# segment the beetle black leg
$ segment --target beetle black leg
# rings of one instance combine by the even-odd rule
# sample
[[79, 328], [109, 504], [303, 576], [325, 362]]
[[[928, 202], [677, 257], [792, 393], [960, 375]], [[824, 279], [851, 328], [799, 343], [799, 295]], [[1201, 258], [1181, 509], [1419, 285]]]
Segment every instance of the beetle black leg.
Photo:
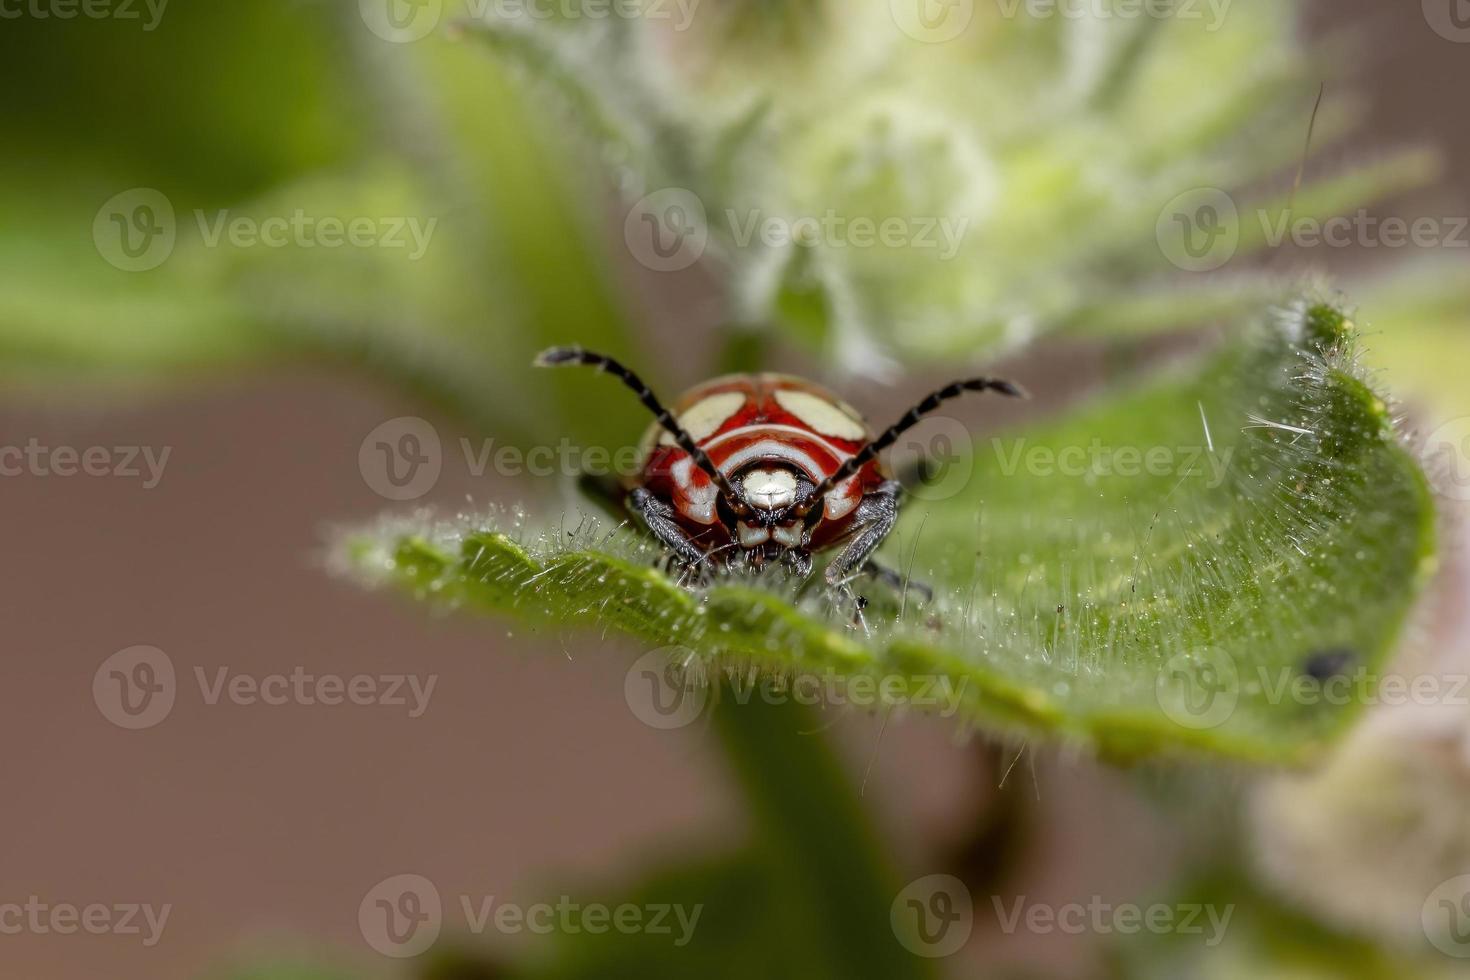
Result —
[[895, 481], [889, 481], [864, 497], [855, 514], [857, 533], [853, 540], [829, 564], [825, 573], [826, 585], [854, 607], [854, 621], [865, 633], [869, 632], [863, 612], [866, 602], [865, 598], [856, 594], [848, 583], [866, 569], [871, 555], [891, 531], [897, 519], [899, 497], [902, 487]]
[[793, 579], [798, 583], [795, 592], [796, 597], [803, 595], [812, 582], [811, 574], [814, 564], [814, 559], [811, 553], [803, 549], [795, 548], [782, 552], [780, 560], [782, 564], [788, 571]]
[[888, 481], [864, 497], [856, 510], [855, 519], [857, 534], [841, 553], [833, 559], [826, 569], [825, 576], [828, 585], [835, 588], [844, 584], [864, 567], [873, 553], [892, 530], [898, 516], [898, 502], [901, 487], [896, 481]]
[[898, 572], [870, 559], [863, 567], [862, 571], [900, 594], [910, 592], [918, 594], [925, 603], [932, 601], [934, 593], [932, 587], [924, 583], [907, 578]]
[[642, 488], [636, 488], [628, 494], [628, 508], [640, 518], [650, 531], [672, 554], [675, 559], [689, 568], [696, 568], [708, 557], [692, 540], [686, 531], [673, 519], [673, 508]]

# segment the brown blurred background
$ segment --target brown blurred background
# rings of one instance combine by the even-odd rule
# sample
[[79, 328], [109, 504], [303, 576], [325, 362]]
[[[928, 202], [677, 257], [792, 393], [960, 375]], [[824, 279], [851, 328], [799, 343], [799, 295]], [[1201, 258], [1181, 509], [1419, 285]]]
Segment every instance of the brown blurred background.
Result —
[[[145, 949], [137, 936], [0, 936], [0, 975], [35, 980], [192, 978], [253, 949], [326, 949], [366, 976], [393, 975], [400, 967], [367, 949], [357, 928], [358, 901], [377, 880], [406, 871], [431, 877], [447, 897], [463, 893], [529, 901], [592, 882], [614, 886], [623, 874], [674, 848], [708, 848], [741, 830], [719, 759], [703, 726], [665, 733], [644, 726], [623, 701], [624, 672], [639, 650], [627, 642], [463, 617], [437, 619], [406, 602], [364, 592], [322, 573], [319, 551], [328, 520], [357, 521], [391, 507], [359, 475], [358, 445], [377, 424], [423, 409], [346, 372], [299, 370], [221, 381], [148, 401], [84, 403], [70, 392], [39, 408], [32, 391], [0, 401], [0, 444], [170, 447], [165, 479], [153, 490], [123, 478], [0, 478], [5, 551], [0, 590], [7, 604], [0, 723], [6, 803], [0, 807], [0, 901], [172, 903], [163, 942]], [[1360, 22], [1373, 42], [1357, 74], [1373, 109], [1362, 140], [1341, 155], [1404, 142], [1429, 141], [1446, 150], [1450, 177], [1436, 205], [1449, 215], [1470, 209], [1470, 138], [1461, 97], [1470, 90], [1470, 45], [1451, 44], [1428, 29], [1417, 4], [1340, 0], [1313, 6], [1311, 32]], [[914, 719], [886, 726], [865, 715], [840, 715], [835, 728], [857, 779], [871, 765], [864, 795], [905, 870], [923, 868], [963, 842], [1000, 774], [952, 722]], [[1151, 875], [1154, 831], [1120, 787], [1127, 776], [1046, 752], [1020, 760], [1006, 788], [1038, 800], [1035, 850], [1049, 861], [1023, 869], [1025, 889], [1035, 897], [1131, 893]], [[393, 707], [204, 704], [192, 673], [222, 667], [241, 673], [415, 674], [439, 679], [422, 718]], [[92, 698], [93, 674], [107, 656], [138, 643], [165, 650], [179, 673], [179, 700], [162, 724], [126, 732], [102, 716]], [[448, 508], [564, 492], [561, 486], [475, 478], [451, 463], [428, 500]], [[685, 302], [628, 290], [662, 337], [676, 337]], [[1039, 953], [1055, 966], [1071, 962], [1073, 940], [1055, 937]], [[670, 345], [671, 373], [691, 379], [701, 367]], [[1095, 802], [1083, 822], [1065, 804], [1081, 794]], [[1428, 205], [1394, 202], [1376, 211], [1412, 214]], [[985, 944], [998, 959], [1011, 955], [1001, 941]], [[1328, 257], [1350, 272], [1353, 255]], [[1045, 372], [1044, 356], [1022, 371]]]

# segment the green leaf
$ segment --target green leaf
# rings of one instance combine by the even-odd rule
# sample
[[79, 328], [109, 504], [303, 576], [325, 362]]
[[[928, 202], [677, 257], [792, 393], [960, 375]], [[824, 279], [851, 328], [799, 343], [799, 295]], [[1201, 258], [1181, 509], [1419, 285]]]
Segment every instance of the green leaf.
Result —
[[[1233, 240], [1239, 268], [1272, 242], [1284, 199], [1259, 214], [1250, 188], [1292, 186], [1319, 83], [1354, 62], [1351, 46], [1298, 40], [1299, 3], [1235, 5], [1227, 16], [1121, 19], [1098, 9], [1065, 18], [975, 16], [940, 49], [920, 39], [925, 29], [881, 5], [854, 11], [827, 3], [721, 5], [676, 26], [655, 11], [609, 23], [593, 17], [524, 18], [509, 10], [487, 15], [476, 33], [497, 58], [527, 74], [585, 137], [600, 144], [630, 214], [694, 229], [697, 248], [725, 279], [734, 319], [769, 326], [782, 342], [802, 345], [848, 373], [875, 374], [895, 361], [939, 363], [990, 355], [1052, 332], [1175, 329], [1211, 322], [1214, 305], [1176, 304], [1168, 317], [1092, 317], [1098, 306], [1152, 306], [1162, 283], [1179, 283], [1185, 265], [1161, 235], [1187, 193], [1208, 187], [1231, 191], [1242, 212]], [[1428, 154], [1407, 151], [1318, 182], [1315, 167], [1295, 198], [1300, 218], [1345, 214], [1437, 176], [1437, 162]], [[1335, 91], [1318, 117], [1316, 149], [1348, 134], [1362, 112], [1354, 100]], [[684, 191], [678, 207], [648, 193], [674, 188]]]
[[[670, 931], [556, 931], [509, 975], [547, 980], [629, 976], [648, 978], [680, 977], [863, 980], [923, 980], [934, 975], [930, 962], [905, 950], [890, 925], [890, 907], [901, 890], [846, 772], [823, 737], [814, 733], [821, 723], [802, 705], [755, 703], [722, 707], [713, 718], [749, 812], [750, 840], [736, 851], [663, 869], [612, 899], [577, 892], [579, 903], [595, 900], [604, 905], [671, 906]], [[476, 962], [472, 951], [439, 950], [425, 980], [465, 975], [451, 966]]]
[[184, 243], [158, 267], [132, 272], [112, 265], [94, 234], [94, 219], [105, 204], [137, 188], [150, 188], [169, 200], [181, 232], [192, 226], [193, 209], [229, 207], [293, 176], [340, 164], [358, 153], [364, 130], [356, 87], [350, 84], [333, 14], [319, 5], [263, 0], [246, 11], [183, 5], [132, 8], [133, 17], [65, 19], [21, 16], [0, 32], [0, 85], [29, 94], [7, 116], [5, 160], [0, 161], [0, 369], [8, 381], [149, 379], [260, 361], [281, 351], [280, 341], [264, 332], [254, 310], [240, 303]]
[[1197, 906], [1212, 913], [1224, 926], [1216, 932], [1203, 911], [1197, 918], [1199, 930], [1163, 932], [1145, 930], [1114, 942], [1110, 951], [1111, 975], [1119, 980], [1171, 980], [1178, 977], [1206, 978], [1259, 977], [1268, 980], [1444, 980], [1465, 975], [1457, 962], [1424, 948], [1395, 949], [1354, 934], [1334, 929], [1269, 895], [1238, 874], [1223, 872], [1203, 878], [1168, 907], [1174, 910]]
[[[342, 538], [340, 561], [370, 581], [397, 585], [425, 598], [538, 620], [618, 629], [656, 645], [686, 648], [682, 656], [707, 673], [749, 665], [775, 675], [828, 674], [845, 685], [892, 679], [869, 695], [880, 704], [929, 708], [1009, 731], [1067, 739], [1121, 760], [1188, 749], [1265, 762], [1301, 761], [1335, 738], [1359, 711], [1358, 704], [1297, 703], [1290, 686], [1323, 658], [1372, 673], [1385, 663], [1433, 559], [1433, 513], [1424, 478], [1394, 431], [1388, 408], [1357, 369], [1351, 325], [1334, 307], [1302, 303], [1237, 335], [1187, 371], [950, 460], [951, 472], [919, 495], [945, 499], [912, 502], [887, 559], [935, 585], [936, 601], [923, 609], [912, 595], [887, 603], [871, 588], [871, 636], [848, 627], [849, 614], [812, 589], [799, 594], [794, 583], [731, 576], [702, 591], [687, 591], [653, 566], [657, 548], [628, 531], [603, 532], [587, 519], [537, 535], [500, 518], [399, 518]], [[1041, 390], [1046, 378], [1021, 378]]]

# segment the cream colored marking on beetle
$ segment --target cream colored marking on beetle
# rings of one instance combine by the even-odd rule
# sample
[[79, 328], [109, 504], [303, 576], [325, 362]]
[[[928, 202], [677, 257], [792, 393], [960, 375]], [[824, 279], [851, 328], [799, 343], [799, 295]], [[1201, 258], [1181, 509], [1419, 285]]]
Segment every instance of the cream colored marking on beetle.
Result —
[[[751, 462], [761, 460], [779, 460], [791, 463], [801, 469], [814, 481], [820, 478], [823, 468], [811, 455], [796, 448], [791, 443], [772, 439], [766, 439], [732, 453], [719, 464], [726, 472], [737, 472]], [[714, 457], [726, 440], [722, 439], [705, 448]], [[837, 459], [845, 459], [847, 455], [838, 453]]]
[[747, 502], [757, 507], [772, 510], [789, 506], [795, 502], [797, 483], [795, 476], [789, 471], [784, 469], [753, 469], [743, 477], [743, 488]]
[[694, 462], [692, 457], [687, 456], [674, 464], [670, 472], [676, 484], [681, 488], [687, 501], [686, 514], [701, 524], [710, 525], [715, 523], [718, 490], [711, 481], [702, 486], [696, 486], [693, 481]]
[[861, 501], [860, 497], [854, 495], [854, 483], [859, 478], [855, 475], [835, 485], [826, 495], [824, 499], [824, 517], [828, 520], [836, 520], [845, 516], [856, 508]]
[[787, 548], [799, 548], [802, 544], [803, 529], [799, 524], [775, 525], [771, 530], [772, 537], [775, 542]]
[[764, 527], [754, 527], [744, 522], [739, 522], [738, 528], [740, 543], [744, 548], [753, 548], [767, 541], [770, 536], [770, 531]]
[[[844, 460], [853, 454], [837, 446], [821, 435], [800, 427], [765, 423], [736, 428], [722, 434], [708, 444], [705, 448], [712, 456], [728, 442], [736, 441], [757, 432], [765, 437], [757, 445], [764, 447], [783, 445], [782, 435], [798, 437], [803, 441], [815, 443], [838, 460]], [[774, 458], [787, 458], [791, 455], [783, 449], [775, 453]], [[741, 459], [747, 461], [751, 456], [748, 447], [739, 454]], [[806, 461], [813, 462], [811, 455], [802, 453], [801, 458]], [[770, 455], [766, 450], [761, 450], [763, 454]]]
[[[697, 402], [678, 416], [678, 422], [695, 442], [700, 442], [714, 433], [745, 404], [746, 396], [738, 392], [726, 392], [711, 395]], [[665, 432], [660, 439], [661, 444], [670, 445], [676, 444], [671, 434]]]
[[866, 439], [866, 429], [863, 424], [845, 411], [841, 407], [822, 397], [804, 391], [788, 389], [779, 389], [774, 393], [777, 401], [783, 408], [818, 432], [832, 437], [850, 441], [859, 441]]

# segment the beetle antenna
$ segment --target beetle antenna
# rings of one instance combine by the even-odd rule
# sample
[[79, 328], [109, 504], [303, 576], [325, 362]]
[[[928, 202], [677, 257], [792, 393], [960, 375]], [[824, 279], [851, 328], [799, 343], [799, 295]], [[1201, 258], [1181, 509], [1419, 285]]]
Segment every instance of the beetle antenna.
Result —
[[895, 442], [904, 433], [944, 402], [957, 397], [967, 391], [994, 391], [1010, 397], [1030, 397], [1023, 388], [1009, 381], [981, 377], [954, 382], [931, 393], [907, 411], [901, 419], [858, 451], [818, 485], [809, 499], [814, 502], [819, 501], [837, 484], [850, 477]]
[[723, 473], [717, 469], [707, 454], [678, 422], [672, 413], [667, 410], [638, 375], [613, 358], [574, 346], [548, 348], [541, 352], [532, 363], [538, 367], [557, 367], [571, 365], [585, 365], [613, 375], [635, 392], [640, 401], [655, 417], [656, 422], [672, 435], [678, 446], [691, 456], [695, 464], [710, 477], [722, 494], [731, 500], [739, 502], [740, 498]]

